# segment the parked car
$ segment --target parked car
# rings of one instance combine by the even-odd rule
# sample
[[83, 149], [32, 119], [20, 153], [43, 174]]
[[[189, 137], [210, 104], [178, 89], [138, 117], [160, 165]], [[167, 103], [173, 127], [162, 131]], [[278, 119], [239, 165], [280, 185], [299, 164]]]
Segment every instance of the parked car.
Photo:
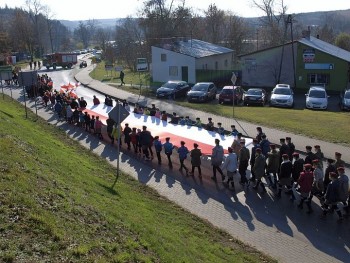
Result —
[[173, 99], [181, 97], [186, 97], [188, 90], [189, 92], [190, 87], [187, 82], [183, 81], [169, 81], [165, 83], [161, 86], [161, 87], [157, 89], [156, 93], [156, 97], [159, 98], [171, 98]]
[[267, 93], [264, 89], [258, 88], [250, 88], [252, 89], [248, 89], [248, 90], [244, 95], [243, 104], [246, 105], [259, 105], [264, 106], [267, 101]]
[[321, 87], [313, 86], [311, 87], [310, 87], [308, 92], [306, 95], [306, 108], [311, 109], [321, 109], [326, 110], [328, 106], [328, 100], [329, 96], [328, 96], [326, 91], [324, 87]]
[[234, 100], [234, 104], [236, 105], [242, 101], [243, 99], [244, 90], [239, 86], [224, 86], [219, 95], [219, 104], [224, 103], [228, 103], [233, 104], [233, 98]]
[[217, 89], [214, 83], [210, 82], [197, 82], [191, 89], [187, 94], [187, 100], [190, 102], [203, 102], [215, 99], [216, 97]]
[[350, 89], [347, 89], [343, 91], [340, 95], [340, 101], [339, 105], [341, 110], [350, 110]]
[[294, 107], [294, 94], [292, 90], [288, 84], [277, 84], [273, 90], [272, 89], [270, 100], [270, 106], [290, 107], [290, 108]]

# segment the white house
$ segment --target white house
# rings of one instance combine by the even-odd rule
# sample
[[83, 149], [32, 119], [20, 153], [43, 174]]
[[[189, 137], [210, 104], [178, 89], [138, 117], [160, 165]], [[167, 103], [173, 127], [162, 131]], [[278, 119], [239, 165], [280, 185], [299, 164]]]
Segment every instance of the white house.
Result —
[[228, 48], [216, 45], [199, 40], [193, 39], [177, 38], [175, 39], [169, 40], [156, 46], [152, 46], [152, 73], [153, 81], [160, 82], [165, 82], [169, 80], [183, 80], [189, 83], [196, 83], [196, 70], [229, 70], [232, 68], [234, 57], [233, 50]]

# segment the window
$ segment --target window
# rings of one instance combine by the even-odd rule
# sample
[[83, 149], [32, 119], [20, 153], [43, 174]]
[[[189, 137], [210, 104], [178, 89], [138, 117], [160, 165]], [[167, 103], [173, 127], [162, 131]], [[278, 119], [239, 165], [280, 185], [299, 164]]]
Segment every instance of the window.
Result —
[[178, 67], [176, 66], [169, 66], [169, 76], [173, 76], [174, 77], [178, 76]]
[[167, 57], [166, 54], [161, 54], [161, 61], [163, 62], [167, 61]]
[[329, 82], [329, 74], [316, 74], [310, 73], [312, 74], [308, 74], [308, 80], [309, 84], [328, 84]]
[[218, 70], [218, 61], [216, 61], [215, 64], [215, 70]]

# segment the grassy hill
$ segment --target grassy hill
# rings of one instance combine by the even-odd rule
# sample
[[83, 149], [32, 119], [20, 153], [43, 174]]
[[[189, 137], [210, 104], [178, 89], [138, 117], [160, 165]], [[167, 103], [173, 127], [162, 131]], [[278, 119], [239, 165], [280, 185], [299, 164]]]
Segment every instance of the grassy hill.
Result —
[[5, 101], [1, 97], [0, 122], [0, 262], [7, 262], [274, 262], [270, 258], [234, 239], [225, 233], [213, 227], [206, 222], [185, 211], [125, 174], [121, 175], [114, 189], [109, 188], [114, 182], [115, 169], [103, 159], [93, 154], [68, 137], [65, 132], [30, 114], [25, 120], [23, 107], [5, 96]]

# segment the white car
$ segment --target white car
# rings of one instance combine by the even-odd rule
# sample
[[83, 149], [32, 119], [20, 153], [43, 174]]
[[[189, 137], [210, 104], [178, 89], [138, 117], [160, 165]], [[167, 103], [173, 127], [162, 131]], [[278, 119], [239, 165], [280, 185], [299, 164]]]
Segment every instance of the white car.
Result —
[[270, 99], [270, 106], [274, 106], [287, 107], [291, 108], [294, 107], [294, 94], [292, 90], [288, 84], [277, 84], [273, 90], [272, 91]]
[[306, 96], [306, 108], [311, 109], [319, 109], [326, 110], [328, 106], [328, 100], [329, 96], [328, 96], [326, 91], [324, 87], [317, 87], [313, 86], [315, 87], [310, 87], [310, 88], [307, 94], [305, 94]]

